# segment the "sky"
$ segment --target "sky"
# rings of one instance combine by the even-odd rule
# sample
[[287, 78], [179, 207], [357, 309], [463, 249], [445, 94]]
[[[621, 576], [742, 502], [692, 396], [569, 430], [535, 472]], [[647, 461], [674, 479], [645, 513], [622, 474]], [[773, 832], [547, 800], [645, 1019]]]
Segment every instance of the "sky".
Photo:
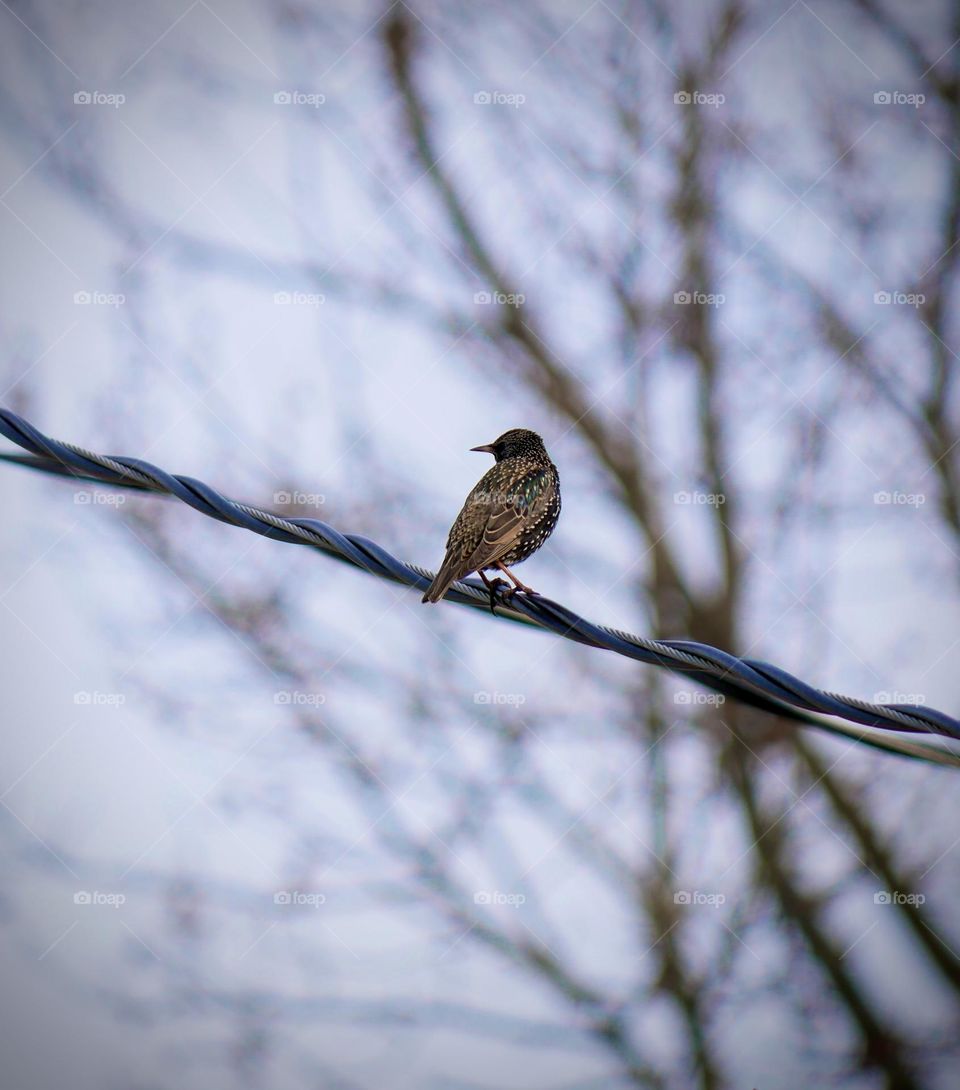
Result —
[[[552, 995], [462, 939], [464, 929], [411, 893], [413, 864], [360, 834], [379, 819], [349, 780], [349, 745], [316, 747], [249, 646], [210, 617], [203, 601], [276, 585], [314, 679], [313, 706], [348, 739], [358, 727], [398, 800], [382, 827], [442, 828], [452, 795], [495, 771], [521, 793], [564, 780], [574, 811], [605, 819], [597, 798], [615, 800], [609, 833], [628, 853], [653, 835], [633, 798], [625, 740], [595, 729], [636, 666], [582, 658], [544, 638], [445, 609], [424, 616], [412, 594], [182, 510], [168, 522], [207, 580], [198, 597], [123, 516], [167, 500], [117, 500], [6, 466], [0, 475], [8, 528], [0, 538], [6, 719], [1, 764], [3, 1052], [16, 1087], [331, 1086], [513, 1085], [527, 1064], [537, 1086], [603, 1085], [605, 1063], [583, 1034], [556, 1032], [568, 1015]], [[0, 336], [5, 344], [2, 400], [52, 436], [100, 451], [138, 456], [267, 507], [278, 490], [301, 489], [314, 513], [427, 567], [439, 563], [446, 527], [486, 462], [468, 449], [521, 422], [543, 432], [563, 478], [565, 515], [549, 549], [521, 573], [594, 620], [642, 632], [636, 596], [623, 579], [643, 561], [634, 533], [614, 511], [578, 436], [541, 405], [472, 336], [441, 324], [453, 312], [484, 324], [483, 281], [453, 276], [452, 240], [413, 162], [396, 154], [396, 104], [385, 84], [373, 5], [309, 7], [168, 2], [0, 7]], [[841, 366], [810, 351], [800, 315], [738, 264], [719, 313], [745, 346], [742, 379], [729, 394], [759, 553], [744, 636], [753, 650], [818, 685], [870, 699], [886, 691], [957, 712], [957, 572], [915, 457]], [[618, 221], [583, 177], [618, 151], [615, 131], [599, 117], [602, 89], [577, 67], [580, 36], [617, 28], [612, 7], [581, 2], [553, 6], [543, 53], [512, 37], [506, 19], [444, 5], [422, 11], [437, 53], [427, 76], [448, 166], [548, 324], [562, 331], [569, 362], [609, 413], [628, 415], [640, 372], [616, 361], [609, 311], [595, 278], [568, 272], [571, 223], [610, 237], [638, 228], [638, 292], [650, 309], [672, 305], [676, 251], [666, 224]], [[777, 6], [724, 81], [731, 131], [757, 137], [778, 168], [750, 161], [721, 180], [745, 231], [831, 278], [849, 311], [887, 335], [898, 382], [910, 386], [912, 344], [896, 305], [877, 306], [874, 292], [901, 290], [922, 254], [944, 178], [936, 117], [909, 148], [874, 93], [916, 90], [895, 56], [843, 14], [801, 2]], [[530, 892], [527, 906], [494, 905], [498, 919], [518, 919], [613, 981], [627, 980], [632, 919], [596, 877], [554, 850], [556, 837], [506, 792], [489, 801], [489, 841], [453, 867], [476, 894]], [[829, 226], [837, 195], [813, 186], [838, 162], [816, 114], [821, 75], [847, 72], [864, 110], [854, 156], [876, 164], [903, 229], [854, 252]], [[929, 1029], [950, 1001], [918, 969], [890, 918], [856, 897], [837, 905], [838, 921], [864, 945], [849, 956], [901, 1018]], [[801, 404], [824, 414], [840, 402], [829, 472], [808, 477], [829, 518], [774, 541], [772, 495], [790, 473], [785, 409]], [[949, 789], [940, 771], [877, 763], [876, 791], [890, 790], [889, 829], [928, 818], [924, 857], [940, 857], [929, 882], [947, 905], [957, 892]], [[734, 1072], [768, 1090], [796, 1087], [797, 1023], [742, 993], [731, 1007], [723, 1053]], [[694, 490], [689, 374], [653, 332], [641, 348], [659, 392], [650, 457], [677, 490]], [[737, 838], [705, 790], [713, 775], [693, 748], [679, 759], [678, 786], [693, 785], [686, 827], [697, 889], [719, 886]], [[527, 767], [503, 769], [474, 698], [489, 691], [519, 695], [535, 744]], [[670, 145], [675, 104], [655, 102], [641, 181], [652, 201], [670, 186], [656, 148]], [[683, 561], [705, 581], [714, 558], [695, 511], [674, 511]], [[809, 842], [825, 887], [842, 872], [844, 857], [823, 826]], [[680, 1040], [670, 1013], [651, 1001], [642, 1021], [668, 1058]], [[429, 731], [418, 731], [417, 678], [436, 670]], [[633, 58], [644, 94], [666, 63], [645, 45]], [[918, 504], [876, 505], [878, 488], [925, 496]], [[936, 42], [938, 6], [922, 6], [916, 30]], [[399, 1014], [421, 1002], [434, 1013], [409, 1031]], [[572, 135], [587, 164], [557, 167]], [[569, 66], [569, 82], [556, 84], [555, 53]], [[300, 906], [275, 901], [287, 891], [308, 897]]]

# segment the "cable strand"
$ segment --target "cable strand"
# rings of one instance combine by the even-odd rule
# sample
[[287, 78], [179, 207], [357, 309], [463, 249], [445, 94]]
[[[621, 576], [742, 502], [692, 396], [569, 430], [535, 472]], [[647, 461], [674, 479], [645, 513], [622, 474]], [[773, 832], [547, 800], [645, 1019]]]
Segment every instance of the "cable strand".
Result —
[[[960, 720], [925, 705], [872, 702], [818, 689], [769, 663], [735, 656], [716, 648], [690, 640], [654, 640], [590, 622], [559, 603], [538, 595], [499, 595], [491, 612], [489, 592], [477, 579], [455, 582], [445, 600], [486, 612], [504, 620], [531, 625], [570, 640], [667, 669], [766, 712], [906, 756], [960, 767], [960, 750], [892, 737], [890, 733], [874, 735], [846, 724], [900, 734], [911, 734], [960, 742]], [[200, 480], [167, 472], [141, 459], [103, 455], [48, 437], [14, 412], [0, 408], [0, 433], [29, 453], [1, 453], [0, 460], [75, 480], [172, 496], [203, 514], [272, 539], [309, 546], [375, 576], [424, 591], [434, 574], [421, 566], [403, 562], [376, 543], [358, 535], [345, 534], [317, 519], [289, 518], [230, 499]], [[837, 723], [818, 718], [823, 714], [846, 722]]]

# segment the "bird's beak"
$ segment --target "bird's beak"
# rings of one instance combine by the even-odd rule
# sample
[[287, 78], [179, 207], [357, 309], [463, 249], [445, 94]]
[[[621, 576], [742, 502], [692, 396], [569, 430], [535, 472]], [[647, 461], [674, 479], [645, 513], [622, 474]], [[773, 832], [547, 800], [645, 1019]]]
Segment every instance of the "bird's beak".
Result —
[[474, 448], [470, 448], [471, 451], [477, 452], [494, 454], [495, 452], [493, 445], [482, 445]]

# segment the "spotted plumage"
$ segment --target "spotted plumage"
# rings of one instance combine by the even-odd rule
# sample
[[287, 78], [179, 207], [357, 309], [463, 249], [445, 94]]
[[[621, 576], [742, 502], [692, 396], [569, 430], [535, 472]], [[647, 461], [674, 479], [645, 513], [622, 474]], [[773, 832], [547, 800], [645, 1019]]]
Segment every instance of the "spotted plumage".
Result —
[[560, 513], [561, 501], [558, 472], [550, 458], [539, 435], [526, 429], [512, 429], [491, 443], [472, 450], [493, 454], [496, 463], [481, 479], [468, 496], [449, 533], [444, 561], [423, 597], [423, 602], [436, 602], [442, 598], [452, 583], [476, 570], [490, 590], [493, 604], [493, 586], [485, 577], [484, 571], [497, 570], [508, 576], [516, 589], [535, 594], [517, 579], [508, 568], [524, 560], [541, 547], [553, 531]]

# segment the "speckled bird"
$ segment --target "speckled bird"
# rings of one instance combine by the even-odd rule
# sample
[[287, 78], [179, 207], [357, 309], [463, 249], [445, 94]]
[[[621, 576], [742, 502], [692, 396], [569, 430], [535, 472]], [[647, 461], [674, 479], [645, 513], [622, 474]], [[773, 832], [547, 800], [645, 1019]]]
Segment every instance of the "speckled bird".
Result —
[[495, 464], [481, 479], [468, 496], [449, 533], [444, 559], [433, 581], [422, 598], [422, 602], [438, 602], [452, 584], [475, 570], [491, 592], [491, 609], [494, 604], [498, 578], [492, 583], [484, 576], [484, 571], [497, 570], [506, 575], [518, 590], [531, 594], [536, 593], [517, 579], [508, 567], [526, 559], [542, 546], [554, 529], [560, 513], [561, 501], [558, 470], [552, 462], [539, 435], [527, 429], [511, 429], [491, 443], [470, 449], [494, 455]]

